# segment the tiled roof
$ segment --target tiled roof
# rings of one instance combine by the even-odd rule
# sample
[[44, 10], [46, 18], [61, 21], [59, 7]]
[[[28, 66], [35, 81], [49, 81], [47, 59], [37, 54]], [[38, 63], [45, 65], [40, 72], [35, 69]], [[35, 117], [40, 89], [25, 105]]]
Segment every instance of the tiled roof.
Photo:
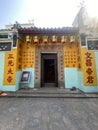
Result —
[[79, 32], [78, 28], [70, 27], [54, 28], [42, 28], [33, 27], [29, 28], [21, 28], [19, 29], [19, 33], [24, 34], [60, 34], [58, 35], [62, 34], [60, 35], [65, 34], [78, 34]]

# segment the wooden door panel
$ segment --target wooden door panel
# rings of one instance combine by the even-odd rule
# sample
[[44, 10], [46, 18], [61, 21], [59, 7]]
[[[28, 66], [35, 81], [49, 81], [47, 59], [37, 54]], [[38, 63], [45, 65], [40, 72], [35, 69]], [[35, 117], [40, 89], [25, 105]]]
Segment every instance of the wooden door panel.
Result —
[[57, 54], [52, 54], [46, 53], [48, 54], [42, 54], [41, 57], [41, 86], [50, 86], [48, 85], [52, 86], [50, 85], [54, 86], [57, 86]]

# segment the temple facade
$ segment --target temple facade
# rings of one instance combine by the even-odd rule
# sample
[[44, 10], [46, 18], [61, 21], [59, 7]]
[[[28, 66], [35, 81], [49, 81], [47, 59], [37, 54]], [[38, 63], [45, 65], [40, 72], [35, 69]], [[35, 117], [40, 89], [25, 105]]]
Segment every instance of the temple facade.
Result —
[[96, 34], [88, 35], [81, 33], [80, 35], [79, 29], [75, 27], [53, 28], [46, 28], [48, 29], [33, 27], [25, 28], [18, 26], [19, 27], [15, 26], [10, 29], [4, 29], [0, 30], [0, 90], [7, 91], [15, 91], [25, 87], [32, 88], [36, 88], [47, 87], [70, 88], [75, 87], [85, 92], [98, 92], [98, 39], [98, 35]]

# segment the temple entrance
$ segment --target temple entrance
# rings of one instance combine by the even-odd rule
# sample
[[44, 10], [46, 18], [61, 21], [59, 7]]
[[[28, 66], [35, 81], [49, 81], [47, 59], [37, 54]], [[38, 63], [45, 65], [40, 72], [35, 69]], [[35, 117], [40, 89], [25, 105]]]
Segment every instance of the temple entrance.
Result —
[[55, 53], [43, 53], [41, 56], [41, 86], [44, 87], [56, 87], [58, 83], [57, 68], [57, 54]]

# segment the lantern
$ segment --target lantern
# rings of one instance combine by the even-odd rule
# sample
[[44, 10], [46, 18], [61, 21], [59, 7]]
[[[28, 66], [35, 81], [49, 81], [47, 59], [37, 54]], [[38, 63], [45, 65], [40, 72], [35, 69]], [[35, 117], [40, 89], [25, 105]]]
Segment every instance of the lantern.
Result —
[[35, 36], [33, 37], [34, 43], [38, 43], [39, 39], [38, 41], [38, 36]]
[[61, 42], [64, 43], [67, 41], [67, 37], [65, 36], [61, 36]]
[[26, 38], [26, 42], [28, 42], [28, 44], [31, 40], [29, 35], [27, 35]]
[[56, 36], [52, 36], [52, 42], [57, 42], [57, 37]]
[[75, 41], [75, 36], [70, 36], [70, 43], [74, 43]]
[[48, 36], [43, 36], [43, 42], [46, 43], [48, 42]]

